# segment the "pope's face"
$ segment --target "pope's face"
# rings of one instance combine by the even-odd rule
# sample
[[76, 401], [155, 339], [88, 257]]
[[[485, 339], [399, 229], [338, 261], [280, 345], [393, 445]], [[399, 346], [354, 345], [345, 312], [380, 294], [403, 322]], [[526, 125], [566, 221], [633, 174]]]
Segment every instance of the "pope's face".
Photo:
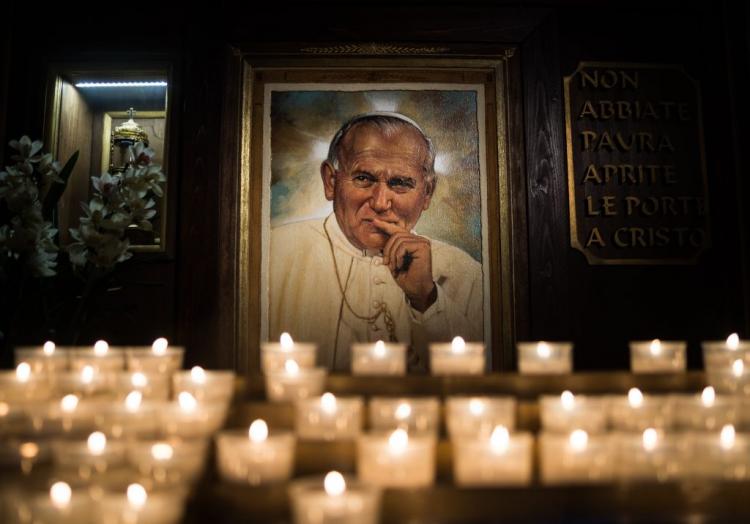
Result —
[[339, 158], [340, 169], [336, 172], [330, 163], [324, 162], [321, 169], [327, 199], [333, 201], [334, 212], [340, 227], [350, 242], [359, 249], [381, 250], [390, 236], [371, 223], [374, 218], [395, 224], [409, 231], [415, 226], [422, 212], [428, 208], [433, 188], [426, 185], [423, 169], [423, 162], [426, 151], [423, 139], [415, 130], [405, 128], [387, 137], [377, 127], [362, 125], [351, 130], [342, 141]]

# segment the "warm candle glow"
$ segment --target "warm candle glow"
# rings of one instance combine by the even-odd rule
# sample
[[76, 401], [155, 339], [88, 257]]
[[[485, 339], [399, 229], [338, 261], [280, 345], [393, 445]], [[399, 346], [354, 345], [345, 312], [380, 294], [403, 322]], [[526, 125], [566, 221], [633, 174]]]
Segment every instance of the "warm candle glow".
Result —
[[90, 434], [87, 440], [87, 445], [89, 452], [93, 455], [99, 455], [103, 454], [106, 448], [107, 440], [106, 436], [101, 432], [96, 431]]
[[631, 388], [628, 392], [628, 399], [629, 405], [633, 408], [639, 408], [643, 405], [644, 399], [642, 392], [637, 388]]
[[152, 345], [152, 350], [155, 355], [160, 356], [164, 356], [167, 352], [168, 346], [168, 342], [166, 338], [160, 337], [155, 340]]
[[569, 440], [569, 446], [574, 452], [579, 453], [585, 451], [587, 447], [588, 441], [588, 435], [586, 431], [578, 429], [570, 433]]
[[473, 398], [469, 401], [469, 405], [468, 405], [470, 413], [475, 416], [480, 416], [484, 413], [485, 409], [484, 403], [481, 399]]
[[407, 419], [411, 414], [412, 410], [410, 404], [406, 402], [401, 402], [397, 407], [395, 413], [395, 417], [400, 420]]
[[55, 482], [50, 489], [50, 498], [53, 505], [58, 509], [62, 509], [68, 506], [71, 500], [72, 495], [72, 491], [69, 485], [64, 482]]
[[451, 345], [451, 351], [454, 353], [464, 353], [466, 344], [464, 340], [461, 336], [457, 336], [452, 339]]
[[744, 364], [743, 360], [739, 359], [736, 359], [732, 364], [732, 372], [735, 377], [740, 377], [743, 375], [744, 369]]
[[94, 348], [94, 352], [96, 356], [101, 357], [105, 356], [108, 352], [109, 346], [107, 342], [103, 340], [100, 340], [95, 343]]
[[571, 391], [567, 390], [561, 394], [561, 404], [564, 410], [569, 411], [573, 410], [575, 403], [575, 397]]
[[152, 457], [156, 460], [163, 461], [171, 459], [173, 456], [173, 448], [170, 444], [166, 443], [155, 443], [151, 448], [151, 453]]
[[131, 377], [131, 383], [134, 387], [141, 388], [146, 387], [148, 383], [147, 377], [141, 372], [135, 372]]
[[203, 368], [199, 366], [194, 366], [190, 372], [192, 381], [197, 384], [205, 384], [206, 380], [206, 376], [205, 372]]
[[85, 365], [81, 370], [81, 382], [85, 384], [89, 384], [93, 382], [95, 371], [93, 367], [89, 365]]
[[56, 347], [55, 343], [51, 341], [47, 341], [43, 346], [43, 353], [48, 356], [50, 356], [54, 354]]
[[548, 359], [551, 355], [551, 347], [546, 343], [542, 341], [537, 344], [536, 351], [538, 356], [543, 359]]
[[706, 386], [703, 390], [701, 394], [701, 399], [703, 406], [708, 408], [714, 406], [716, 396], [714, 388], [710, 386]]
[[731, 333], [733, 334], [729, 335], [726, 341], [726, 344], [729, 350], [737, 350], [739, 347], [739, 337], [737, 333]]
[[720, 435], [720, 442], [722, 449], [729, 450], [733, 448], [735, 443], [735, 429], [733, 425], [729, 424], [724, 426], [723, 425]]
[[269, 432], [268, 427], [265, 421], [261, 419], [257, 419], [251, 423], [248, 433], [250, 440], [255, 443], [263, 442], [267, 439]]
[[289, 333], [285, 332], [280, 335], [280, 346], [283, 351], [291, 351], [294, 346], [294, 342], [292, 338]]
[[286, 373], [290, 375], [298, 375], [300, 370], [299, 366], [296, 361], [290, 359], [285, 361], [284, 368]]
[[332, 471], [327, 473], [324, 479], [324, 489], [327, 495], [332, 496], [339, 496], [345, 492], [346, 488], [346, 484], [343, 475], [336, 471]]
[[191, 393], [183, 391], [179, 393], [178, 398], [178, 402], [182, 410], [189, 413], [195, 411], [197, 407], [197, 401]]
[[374, 347], [374, 351], [373, 349], [374, 355], [378, 358], [382, 358], [386, 356], [386, 350], [384, 342], [382, 340], [378, 340], [375, 344]]
[[138, 411], [142, 402], [142, 393], [139, 391], [132, 391], [125, 397], [125, 406], [128, 411], [133, 412]]
[[19, 382], [24, 383], [28, 382], [31, 376], [31, 368], [29, 364], [24, 361], [17, 366], [16, 371], [16, 377]]
[[321, 408], [325, 413], [331, 414], [335, 412], [337, 404], [336, 397], [332, 393], [326, 392], [321, 397]]
[[8, 414], [10, 410], [10, 406], [6, 403], [4, 402], [0, 402], [0, 417], [4, 417]]
[[406, 431], [402, 429], [397, 429], [390, 434], [388, 441], [388, 446], [390, 451], [395, 454], [400, 454], [405, 452], [408, 446], [408, 435]]
[[647, 428], [643, 433], [642, 438], [643, 448], [647, 451], [652, 451], [657, 448], [658, 440], [658, 434], [655, 428]]
[[501, 425], [497, 425], [493, 430], [490, 437], [490, 447], [493, 452], [499, 454], [505, 454], [509, 448], [510, 440], [509, 432], [507, 428]]
[[63, 397], [60, 402], [61, 409], [65, 412], [69, 413], [75, 411], [78, 405], [79, 401], [78, 397], [73, 394], [68, 394]]
[[23, 458], [28, 459], [32, 459], [38, 455], [39, 449], [38, 445], [32, 442], [27, 442], [20, 445], [19, 449], [19, 453]]
[[127, 497], [128, 501], [132, 507], [138, 509], [142, 508], [145, 504], [148, 498], [147, 493], [144, 487], [139, 484], [135, 483], [129, 485], [127, 489]]
[[661, 343], [659, 339], [654, 339], [650, 344], [649, 348], [650, 352], [653, 356], [657, 356], [661, 354], [662, 347]]

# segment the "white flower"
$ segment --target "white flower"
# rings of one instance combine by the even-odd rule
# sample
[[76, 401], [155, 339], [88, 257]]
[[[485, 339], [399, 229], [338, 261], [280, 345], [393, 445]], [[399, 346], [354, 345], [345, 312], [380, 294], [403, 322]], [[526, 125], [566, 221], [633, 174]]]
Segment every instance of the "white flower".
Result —
[[24, 135], [18, 140], [11, 140], [9, 143], [10, 147], [16, 150], [19, 154], [11, 156], [12, 161], [21, 162], [27, 160], [33, 162], [38, 162], [39, 158], [34, 156], [41, 150], [43, 143], [37, 140], [32, 142], [29, 137]]
[[133, 147], [135, 162], [138, 165], [143, 166], [151, 164], [155, 156], [155, 152], [152, 148], [148, 147], [147, 148], [143, 142], [136, 142]]
[[91, 177], [92, 184], [95, 190], [104, 196], [107, 197], [113, 194], [117, 189], [120, 182], [120, 177], [111, 175], [107, 172], [100, 174], [100, 177]]

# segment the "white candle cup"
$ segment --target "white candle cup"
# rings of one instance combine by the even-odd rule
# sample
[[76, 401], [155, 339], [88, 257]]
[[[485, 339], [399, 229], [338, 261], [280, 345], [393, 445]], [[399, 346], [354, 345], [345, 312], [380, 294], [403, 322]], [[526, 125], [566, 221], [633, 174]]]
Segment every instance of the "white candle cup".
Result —
[[[265, 389], [268, 400], [274, 402], [289, 401], [293, 402], [313, 396], [320, 395], [323, 391], [327, 374], [326, 369], [321, 367], [317, 368], [308, 368], [296, 367], [292, 373], [286, 370], [280, 371], [267, 372], [265, 379]], [[288, 363], [294, 361], [288, 360]]]
[[371, 429], [383, 431], [393, 430], [399, 428], [405, 429], [412, 433], [427, 433], [436, 434], [439, 429], [440, 421], [440, 403], [437, 397], [372, 397], [369, 403], [369, 421]]
[[[28, 412], [30, 405], [27, 403], [19, 403], [17, 402], [9, 403], [0, 400], [0, 443], [4, 438], [23, 437], [29, 434], [34, 434], [33, 425]], [[39, 405], [35, 403], [31, 406]]]
[[689, 470], [690, 476], [703, 479], [716, 480], [747, 480], [750, 476], [750, 436], [746, 434], [735, 433], [733, 425], [725, 425], [721, 430], [710, 432], [694, 432], [687, 435], [690, 440], [690, 459], [685, 461], [685, 465]]
[[521, 486], [530, 484], [532, 477], [533, 435], [527, 432], [509, 433], [503, 428], [502, 433], [498, 439], [498, 430], [487, 436], [481, 438], [460, 436], [452, 438], [454, 480], [457, 485], [466, 486], [516, 485]]
[[674, 395], [672, 401], [674, 408], [674, 425], [678, 428], [684, 430], [707, 431], [718, 430], [726, 424], [738, 425], [738, 403], [734, 397], [716, 395], [712, 389], [706, 388], [703, 393], [695, 395]]
[[156, 347], [146, 346], [148, 347], [128, 348], [125, 351], [126, 368], [132, 372], [138, 371], [150, 374], [161, 374], [169, 376], [178, 371], [182, 368], [184, 356], [184, 348], [178, 346]]
[[95, 345], [91, 347], [76, 347], [69, 350], [70, 369], [75, 372], [80, 372], [84, 367], [89, 366], [93, 367], [97, 372], [120, 372], [125, 370], [125, 353], [123, 349], [110, 346], [100, 346]]
[[79, 524], [91, 521], [91, 515], [96, 505], [86, 490], [80, 489], [73, 490], [66, 484], [57, 482], [52, 485], [50, 492], [40, 493], [31, 497], [27, 505], [21, 513], [28, 509], [31, 513], [29, 521], [38, 524]]
[[407, 345], [402, 343], [387, 343], [380, 341], [375, 343], [358, 343], [352, 345], [352, 352], [351, 369], [353, 375], [381, 375], [402, 376], [406, 374], [406, 363]]
[[144, 400], [166, 400], [170, 398], [171, 376], [161, 374], [153, 372], [144, 372], [140, 371], [132, 372], [129, 371], [120, 373], [116, 375], [116, 395], [118, 399], [123, 399], [132, 391], [139, 391], [142, 395]]
[[407, 434], [405, 430], [400, 429], [393, 432], [380, 432], [361, 434], [357, 442], [357, 468], [359, 480], [378, 487], [402, 488], [430, 487], [434, 482], [436, 465], [436, 437], [430, 434]]
[[455, 337], [451, 343], [433, 343], [429, 345], [430, 357], [430, 366], [431, 374], [436, 376], [453, 375], [479, 375], [485, 372], [486, 363], [484, 343], [478, 342], [465, 342], [461, 337]]
[[315, 368], [317, 348], [317, 344], [294, 342], [290, 345], [279, 342], [266, 342], [261, 344], [261, 367], [264, 374], [274, 373], [283, 371], [286, 360], [293, 360], [303, 369]]
[[750, 395], [750, 365], [744, 359], [736, 354], [737, 358], [729, 366], [722, 369], [716, 366], [706, 372], [707, 381], [710, 386], [714, 387], [717, 393], [733, 395], [742, 395], [746, 396]]
[[46, 375], [32, 373], [31, 366], [27, 363], [20, 363], [15, 370], [0, 371], [0, 402], [11, 403], [20, 403], [44, 401], [50, 398], [52, 394], [52, 389], [49, 381]]
[[650, 341], [633, 341], [629, 342], [631, 362], [631, 372], [636, 373], [681, 373], [686, 371], [686, 341], [670, 341], [654, 339]]
[[299, 439], [312, 440], [348, 440], [355, 439], [361, 431], [363, 416], [363, 401], [361, 397], [336, 397], [329, 392], [321, 396], [304, 399], [297, 402], [295, 408], [295, 429]]
[[[53, 461], [56, 468], [61, 474], [87, 482], [102, 478], [107, 472], [120, 467], [126, 465], [125, 442], [109, 439], [100, 440], [95, 446], [92, 442], [93, 438], [91, 434], [87, 440], [60, 440], [53, 443], [52, 448]], [[92, 435], [104, 435], [101, 433], [92, 433]]]
[[448, 434], [452, 440], [459, 437], [475, 438], [489, 436], [496, 426], [500, 425], [511, 431], [515, 429], [516, 417], [516, 400], [512, 397], [449, 397], [446, 401], [446, 421]]
[[608, 397], [609, 409], [609, 426], [616, 430], [635, 432], [641, 432], [647, 428], [651, 427], [661, 430], [670, 430], [674, 424], [674, 409], [672, 397], [664, 395], [634, 395], [630, 394], [626, 396], [618, 395]]
[[254, 485], [284, 482], [290, 478], [293, 470], [296, 439], [292, 432], [282, 431], [268, 433], [266, 428], [265, 438], [253, 440], [248, 436], [248, 430], [229, 430], [220, 432], [216, 437], [217, 465], [220, 476], [225, 481]]
[[731, 370], [733, 363], [738, 359], [744, 360], [746, 364], [750, 364], [750, 341], [746, 340], [741, 340], [735, 336], [731, 336], [726, 340], [721, 340], [703, 341], [701, 345], [703, 353], [704, 363], [704, 368], [707, 372]]
[[572, 356], [573, 344], [569, 342], [517, 342], [518, 356], [518, 369], [521, 374], [566, 374], [572, 372]]
[[616, 475], [620, 480], [659, 481], [673, 480], [684, 476], [685, 464], [693, 458], [686, 456], [684, 446], [688, 443], [682, 436], [663, 432], [654, 428], [648, 428], [642, 432], [624, 433], [614, 433], [612, 438], [616, 444], [616, 454], [615, 461]]
[[118, 372], [104, 371], [98, 371], [92, 366], [86, 366], [78, 370], [65, 373], [58, 376], [55, 384], [58, 395], [63, 396], [69, 394], [73, 394], [82, 398], [96, 397], [97, 398], [114, 400], [117, 396], [117, 390]]
[[69, 366], [69, 361], [67, 348], [57, 347], [52, 343], [49, 342], [41, 346], [27, 346], [15, 348], [15, 359], [16, 365], [25, 362], [29, 364], [34, 374], [43, 374], [51, 378], [68, 370]]
[[139, 497], [128, 493], [132, 490], [132, 483], [126, 492], [116, 492], [108, 491], [104, 492], [98, 504], [97, 521], [103, 524], [178, 524], [183, 519], [185, 494], [182, 490], [157, 491], [146, 493], [144, 489]]
[[178, 392], [185, 391], [190, 393], [198, 400], [202, 402], [221, 402], [229, 404], [234, 396], [236, 374], [232, 371], [220, 370], [205, 370], [196, 366], [190, 370], [178, 372], [173, 375], [173, 392]]
[[42, 440], [37, 440], [19, 439], [15, 438], [9, 439], [0, 440], [0, 468], [8, 472], [14, 469], [26, 475], [30, 474], [37, 465], [48, 464], [51, 460], [52, 454], [51, 447], [48, 441]]
[[189, 393], [181, 392], [178, 396], [178, 401], [168, 403], [160, 409], [158, 414], [160, 434], [168, 436], [187, 438], [208, 438], [222, 427], [226, 418], [228, 407], [227, 403], [217, 402], [198, 402], [190, 395], [191, 401], [180, 401], [180, 395]]
[[585, 431], [577, 430], [569, 434], [549, 433], [542, 432], [539, 436], [540, 477], [543, 484], [595, 483], [608, 482], [612, 479], [613, 473], [612, 467], [614, 452], [610, 435], [605, 434], [589, 436]]
[[68, 438], [84, 438], [97, 429], [96, 419], [109, 409], [111, 404], [107, 402], [89, 400], [72, 394], [68, 394], [57, 400], [53, 400], [48, 403], [47, 422], [52, 421], [54, 427], [59, 427], [59, 433]]
[[163, 427], [159, 422], [164, 410], [171, 408], [171, 403], [164, 401], [141, 401], [137, 403], [129, 402], [133, 398], [128, 398], [124, 401], [110, 404], [95, 415], [95, 423], [98, 428], [114, 438], [130, 440], [135, 439], [152, 438], [162, 433]]
[[197, 481], [204, 470], [206, 464], [207, 450], [207, 439], [173, 439], [171, 440], [140, 440], [129, 442], [127, 446], [127, 461], [139, 474], [153, 482], [156, 487], [177, 487], [190, 485]]
[[604, 433], [607, 429], [608, 421], [608, 400], [604, 397], [599, 397], [579, 395], [575, 395], [567, 391], [560, 395], [545, 395], [540, 397], [540, 416], [542, 429], [547, 432], [568, 434], [577, 429], [581, 429], [590, 434]]
[[[329, 479], [327, 486], [324, 477], [303, 478], [292, 482], [289, 489], [294, 524], [377, 524], [380, 520], [380, 508], [381, 490], [376, 487], [367, 485], [349, 477], [341, 477], [346, 486], [333, 486]], [[333, 472], [329, 475], [335, 475], [339, 473]], [[331, 480], [331, 476], [326, 477]]]

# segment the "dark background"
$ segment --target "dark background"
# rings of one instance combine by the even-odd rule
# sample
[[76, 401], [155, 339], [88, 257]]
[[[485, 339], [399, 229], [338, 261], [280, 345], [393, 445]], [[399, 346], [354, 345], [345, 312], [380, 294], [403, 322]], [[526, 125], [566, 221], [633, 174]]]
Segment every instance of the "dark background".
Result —
[[[113, 344], [149, 343], [159, 335], [188, 346], [187, 363], [226, 367], [234, 365], [231, 301], [222, 282], [231, 263], [224, 235], [231, 183], [220, 173], [227, 162], [225, 105], [235, 85], [229, 85], [233, 49], [266, 43], [384, 43], [499, 44], [516, 46], [520, 65], [524, 163], [521, 167], [525, 207], [513, 228], [526, 243], [518, 246], [514, 317], [517, 339], [573, 340], [577, 369], [624, 368], [628, 365], [627, 340], [658, 337], [689, 340], [689, 366], [700, 366], [700, 340], [724, 338], [733, 331], [750, 336], [750, 249], [747, 208], [750, 167], [744, 153], [750, 143], [748, 116], [750, 53], [748, 4], [728, 2], [624, 2], [442, 3], [413, 2], [403, 7], [380, 2], [338, 4], [274, 2], [259, 8], [240, 3], [213, 2], [194, 7], [148, 4], [102, 9], [102, 4], [38, 5], [18, 1], [2, 7], [3, 30], [0, 34], [0, 143], [25, 135], [42, 137], [50, 65], [62, 62], [103, 63], [125, 68], [138, 61], [166, 61], [172, 68], [169, 175], [174, 183], [174, 220], [167, 254], [134, 256], [121, 270], [122, 289], [100, 297], [99, 313], [87, 326], [82, 342], [104, 337]], [[620, 267], [588, 266], [582, 254], [570, 248], [562, 80], [583, 60], [679, 64], [699, 82], [701, 88], [713, 245], [694, 266]], [[16, 342], [43, 341], [47, 336], [35, 331], [33, 314], [18, 320]], [[8, 363], [9, 347], [3, 347], [4, 362]]]

